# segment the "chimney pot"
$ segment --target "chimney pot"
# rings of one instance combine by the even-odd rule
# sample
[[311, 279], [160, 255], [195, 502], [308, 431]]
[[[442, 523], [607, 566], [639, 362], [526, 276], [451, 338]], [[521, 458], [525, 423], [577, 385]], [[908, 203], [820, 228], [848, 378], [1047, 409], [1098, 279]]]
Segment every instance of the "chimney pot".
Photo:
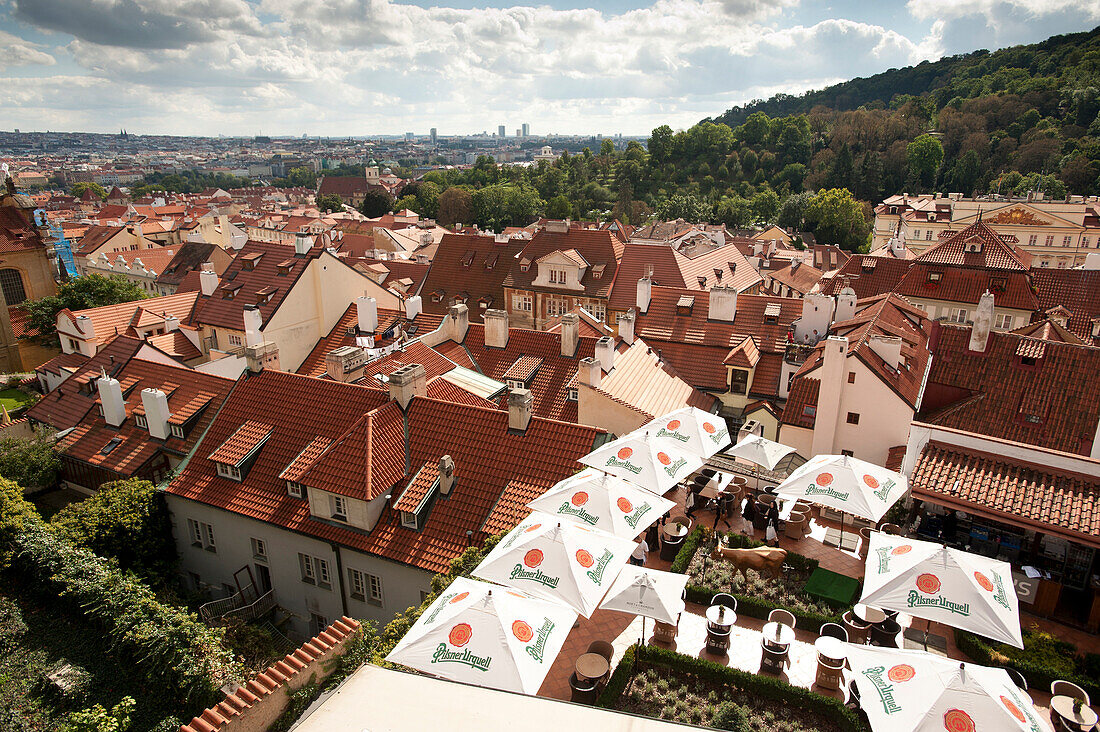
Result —
[[595, 357], [599, 360], [602, 370], [606, 372], [610, 372], [614, 366], [615, 354], [615, 348], [614, 341], [610, 336], [605, 336], [598, 339], [595, 345]]
[[709, 294], [709, 306], [708, 319], [715, 321], [733, 322], [736, 315], [738, 293], [736, 289], [731, 287], [714, 287]]
[[595, 358], [590, 357], [580, 360], [578, 367], [578, 379], [580, 383], [585, 384], [594, 388], [599, 388], [602, 382], [602, 368], [599, 361]]
[[633, 344], [635, 340], [635, 328], [636, 318], [634, 309], [631, 309], [626, 312], [619, 315], [618, 320], [618, 329], [620, 338], [629, 345]]
[[509, 337], [509, 319], [507, 311], [496, 309], [488, 309], [484, 316], [484, 324], [485, 328], [484, 339], [486, 347], [499, 348], [506, 348]]
[[169, 410], [167, 396], [158, 389], [147, 388], [142, 390], [141, 397], [150, 436], [156, 439], [166, 440], [171, 435], [168, 421], [171, 415]]
[[111, 426], [120, 427], [126, 418], [125, 401], [122, 394], [120, 383], [115, 379], [104, 374], [98, 380], [98, 389], [106, 423]]
[[246, 305], [243, 310], [243, 315], [245, 334], [245, 346], [254, 346], [263, 342], [263, 337], [261, 330], [263, 322], [262, 315], [257, 306], [253, 305]]
[[469, 326], [469, 315], [467, 306], [462, 303], [450, 306], [448, 316], [451, 322], [450, 327], [450, 331], [451, 339], [458, 343], [464, 342]]
[[418, 294], [405, 300], [404, 306], [405, 306], [406, 319], [412, 320], [422, 312], [422, 299]]
[[408, 364], [392, 372], [388, 379], [391, 398], [397, 401], [400, 406], [404, 411], [415, 396], [425, 396], [427, 390], [426, 371], [424, 366], [420, 364]]
[[969, 342], [969, 351], [985, 353], [987, 347], [991, 330], [993, 325], [995, 296], [987, 290], [981, 297], [974, 315]]

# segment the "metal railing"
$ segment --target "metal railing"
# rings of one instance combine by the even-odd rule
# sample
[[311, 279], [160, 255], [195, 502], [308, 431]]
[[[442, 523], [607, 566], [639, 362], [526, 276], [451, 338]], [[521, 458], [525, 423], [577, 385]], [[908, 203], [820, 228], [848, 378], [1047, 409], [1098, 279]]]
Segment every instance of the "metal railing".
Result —
[[199, 609], [201, 618], [208, 622], [220, 619], [235, 618], [247, 621], [260, 617], [274, 608], [275, 602], [273, 590], [269, 591], [255, 598], [254, 591], [245, 593], [238, 592], [228, 597], [216, 600], [203, 604]]

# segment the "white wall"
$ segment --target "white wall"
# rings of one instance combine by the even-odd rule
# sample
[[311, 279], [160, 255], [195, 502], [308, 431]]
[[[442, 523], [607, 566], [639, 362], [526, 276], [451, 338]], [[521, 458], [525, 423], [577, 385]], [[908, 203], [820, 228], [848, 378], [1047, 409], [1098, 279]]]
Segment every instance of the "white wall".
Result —
[[[841, 384], [842, 388], [832, 452], [838, 454], [843, 450], [851, 450], [855, 457], [880, 465], [885, 465], [890, 447], [907, 444], [909, 426], [914, 414], [913, 409], [857, 358], [849, 356]], [[860, 417], [858, 425], [847, 424], [848, 412], [858, 413]], [[856, 383], [847, 384], [847, 372], [856, 372]]]

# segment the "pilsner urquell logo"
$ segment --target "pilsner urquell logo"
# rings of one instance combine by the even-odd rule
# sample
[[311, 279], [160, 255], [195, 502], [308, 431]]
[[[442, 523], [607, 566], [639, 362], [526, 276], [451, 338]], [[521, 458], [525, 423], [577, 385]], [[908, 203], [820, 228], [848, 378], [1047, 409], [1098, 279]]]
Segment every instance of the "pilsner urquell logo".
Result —
[[533, 658], [540, 663], [544, 662], [544, 655], [549, 636], [555, 626], [554, 622], [549, 618], [544, 618], [544, 622], [537, 631], [537, 639], [535, 643], [526, 646], [526, 652]]
[[536, 582], [551, 588], [556, 588], [561, 578], [548, 576], [538, 568], [544, 558], [543, 552], [538, 549], [531, 549], [524, 556], [522, 564], [516, 564], [511, 573], [510, 578], [514, 580], [519, 579]]
[[[632, 514], [625, 517], [625, 522], [632, 528], [636, 528], [641, 518], [651, 510], [652, 506], [647, 502], [645, 502], [636, 509]], [[626, 499], [620, 499], [621, 502]], [[629, 501], [627, 501], [628, 507], [629, 505]]]
[[[431, 663], [456, 663], [469, 666], [475, 670], [486, 671], [490, 668], [492, 659], [490, 656], [482, 657], [472, 654], [468, 649], [464, 648], [472, 638], [472, 627], [466, 623], [459, 623], [450, 630], [447, 642], [439, 644], [432, 657]], [[448, 643], [457, 649], [462, 649], [453, 651], [448, 647]]]
[[1006, 609], [1009, 609], [1009, 603], [1003, 582], [1000, 576], [996, 573], [992, 573], [993, 578], [991, 581], [985, 574], [975, 571], [974, 575], [976, 582], [986, 591], [992, 593], [994, 601]]
[[588, 493], [580, 491], [573, 495], [569, 501], [563, 503], [558, 510], [558, 515], [571, 515], [576, 517], [580, 520], [593, 526], [598, 523], [599, 517], [589, 513], [582, 507], [588, 502]]
[[957, 614], [965, 616], [970, 616], [969, 603], [958, 603], [938, 595], [941, 588], [941, 583], [938, 577], [929, 573], [923, 573], [916, 578], [916, 589], [909, 591], [907, 600], [909, 608], [920, 607], [936, 607]]
[[615, 466], [623, 468], [631, 472], [636, 475], [642, 473], [642, 468], [633, 464], [629, 460], [633, 453], [632, 447], [623, 447], [614, 455], [607, 459], [606, 466]]
[[873, 494], [882, 501], [885, 502], [890, 492], [896, 483], [892, 479], [888, 479], [885, 483], [880, 486], [879, 481], [871, 475], [865, 474], [863, 478], [864, 483], [872, 490]]
[[1031, 705], [1020, 698], [1019, 694], [1015, 690], [1007, 687], [1006, 690], [1013, 698], [1011, 699], [1003, 695], [1000, 696], [1000, 700], [1010, 714], [1022, 723], [1028, 724], [1031, 732], [1042, 732], [1043, 728], [1041, 727], [1031, 711]]
[[[609, 549], [605, 549], [604, 551], [596, 562], [596, 566], [589, 570], [586, 574], [597, 586], [602, 586], [602, 581], [604, 573], [606, 569], [613, 557], [613, 553]], [[591, 555], [585, 552], [588, 556], [589, 564], [585, 565], [582, 561], [582, 566], [591, 566]], [[578, 552], [578, 561], [580, 561], [580, 552]]]
[[658, 452], [657, 455], [658, 462], [660, 462], [664, 471], [669, 475], [674, 477], [677, 471], [687, 463], [686, 458], [680, 458], [674, 462], [672, 460], [665, 452]]
[[[459, 597], [458, 593], [450, 593], [442, 597], [428, 617], [426, 618], [425, 623], [432, 623], [446, 605], [450, 603], [452, 600], [457, 601], [464, 598]], [[469, 593], [461, 593], [465, 595]]]
[[704, 422], [702, 426], [703, 429], [714, 443], [720, 443], [724, 438], [728, 437], [728, 430], [724, 427], [720, 429], [716, 428], [715, 425], [710, 422]]
[[877, 692], [883, 707], [884, 713], [888, 715], [901, 711], [901, 706], [894, 700], [894, 686], [883, 676], [886, 669], [883, 665], [864, 669], [862, 672], [872, 684]]
[[672, 438], [684, 443], [689, 441], [690, 437], [678, 431], [681, 425], [680, 420], [673, 420], [669, 422], [657, 432], [657, 437], [667, 437]]

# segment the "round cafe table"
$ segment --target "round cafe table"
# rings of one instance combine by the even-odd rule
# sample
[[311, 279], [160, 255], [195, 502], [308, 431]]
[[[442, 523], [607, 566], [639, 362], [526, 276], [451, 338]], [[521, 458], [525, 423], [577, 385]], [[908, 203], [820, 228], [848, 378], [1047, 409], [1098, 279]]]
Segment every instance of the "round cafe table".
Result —
[[882, 610], [860, 603], [853, 606], [853, 612], [855, 616], [864, 622], [872, 625], [880, 623], [886, 619], [886, 614]]
[[1084, 729], [1091, 729], [1098, 721], [1098, 715], [1092, 708], [1086, 705], [1082, 705], [1079, 711], [1074, 712], [1074, 697], [1063, 695], [1058, 695], [1051, 698], [1051, 708], [1057, 714], [1068, 722]]
[[595, 653], [587, 653], [580, 656], [575, 663], [575, 669], [578, 676], [586, 679], [595, 680], [602, 678], [609, 671], [609, 663], [602, 655]]
[[816, 639], [814, 644], [819, 656], [837, 662], [846, 658], [847, 653], [846, 644], [837, 638], [829, 636], [821, 636]]
[[795, 640], [795, 632], [793, 628], [784, 624], [776, 622], [769, 622], [762, 627], [762, 636], [771, 643], [782, 646], [788, 646]]
[[707, 608], [706, 614], [707, 620], [712, 624], [721, 628], [727, 628], [733, 625], [736, 621], [736, 614], [730, 607], [723, 605], [713, 605]]
[[670, 522], [665, 524], [664, 529], [665, 535], [672, 538], [679, 538], [687, 535], [689, 531], [686, 525]]

